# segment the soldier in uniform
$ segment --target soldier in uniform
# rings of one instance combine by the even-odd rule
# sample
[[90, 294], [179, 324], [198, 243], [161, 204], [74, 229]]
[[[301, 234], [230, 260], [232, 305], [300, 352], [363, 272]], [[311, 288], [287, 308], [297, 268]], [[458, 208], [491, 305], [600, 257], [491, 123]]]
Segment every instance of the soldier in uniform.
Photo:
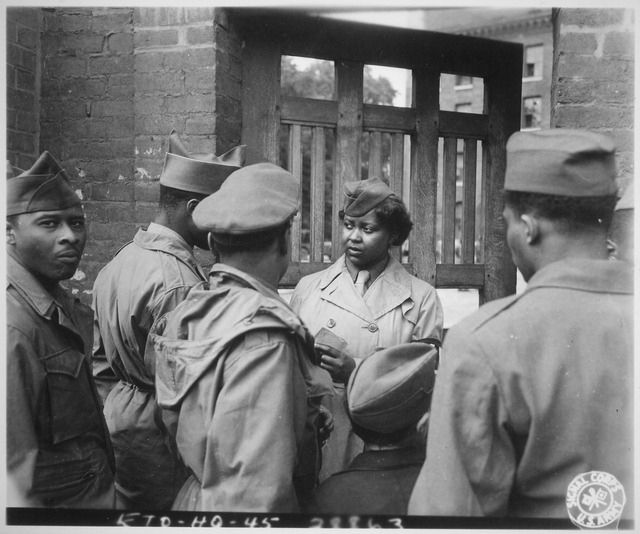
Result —
[[92, 344], [92, 311], [60, 287], [59, 282], [71, 278], [78, 267], [87, 238], [84, 214], [79, 198], [72, 188], [65, 172], [49, 152], [44, 152], [29, 170], [7, 179], [7, 471], [12, 484], [20, 493], [16, 500], [23, 505], [53, 507], [92, 508], [113, 508], [115, 503], [113, 454], [98, 394], [91, 375], [90, 353]]
[[506, 202], [503, 214], [507, 227], [506, 237], [514, 262], [528, 283], [525, 292], [486, 304], [448, 332], [434, 392], [425, 463], [412, 494], [408, 513], [416, 515], [482, 516], [568, 518], [567, 495], [572, 479], [586, 472], [601, 471], [614, 476], [623, 485], [629, 503], [633, 503], [633, 274], [629, 263], [608, 261], [607, 233], [616, 201], [615, 146], [609, 137], [583, 131], [556, 129], [514, 133], [507, 143]]
[[207, 279], [194, 256], [193, 246], [208, 249], [206, 232], [197, 228], [192, 219], [193, 211], [201, 200], [218, 189], [227, 176], [244, 163], [244, 146], [240, 146], [220, 157], [209, 154], [189, 154], [174, 130], [169, 136], [169, 147], [160, 181], [160, 210], [155, 220], [146, 229], [140, 229], [131, 242], [124, 246], [97, 276], [93, 291], [93, 305], [95, 312], [95, 344], [93, 354], [94, 374], [105, 403], [105, 414], [116, 456], [116, 487], [119, 507], [144, 510], [169, 509], [187, 475], [185, 469], [170, 450], [165, 436], [154, 420], [155, 409], [154, 376], [144, 364], [144, 351], [148, 333], [155, 319], [173, 309], [181, 302], [192, 287]]
[[300, 319], [277, 293], [277, 286], [289, 266], [291, 221], [298, 210], [300, 186], [292, 174], [270, 163], [259, 163], [234, 172], [215, 193], [201, 202], [194, 211], [194, 221], [198, 228], [209, 232], [210, 248], [220, 254], [220, 262], [213, 265], [208, 282], [195, 287], [177, 308], [156, 322], [149, 336], [146, 355], [147, 365], [156, 365], [157, 400], [163, 411], [163, 420], [191, 474], [174, 503], [175, 510], [267, 512], [297, 512], [316, 482], [319, 465], [318, 415], [320, 399], [331, 390], [329, 381], [321, 382], [320, 378], [328, 376], [314, 363], [313, 338]]
[[354, 459], [346, 470], [336, 473], [320, 484], [305, 511], [315, 514], [352, 515], [406, 515], [409, 498], [425, 458], [425, 437], [418, 431], [417, 423], [428, 413], [438, 360], [438, 350], [434, 345], [418, 342], [398, 345], [380, 350], [358, 363], [350, 377], [346, 389], [347, 411], [355, 432], [364, 442], [364, 451]]

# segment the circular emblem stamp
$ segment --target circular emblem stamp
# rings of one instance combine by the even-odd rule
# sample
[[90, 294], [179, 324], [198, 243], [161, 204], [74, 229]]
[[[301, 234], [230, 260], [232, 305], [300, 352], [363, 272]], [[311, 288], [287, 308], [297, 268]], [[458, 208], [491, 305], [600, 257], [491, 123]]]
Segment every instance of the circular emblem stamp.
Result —
[[572, 522], [577, 526], [584, 529], [596, 529], [617, 526], [626, 502], [626, 498], [623, 486], [613, 475], [600, 471], [592, 471], [576, 476], [568, 486], [566, 501], [568, 513]]

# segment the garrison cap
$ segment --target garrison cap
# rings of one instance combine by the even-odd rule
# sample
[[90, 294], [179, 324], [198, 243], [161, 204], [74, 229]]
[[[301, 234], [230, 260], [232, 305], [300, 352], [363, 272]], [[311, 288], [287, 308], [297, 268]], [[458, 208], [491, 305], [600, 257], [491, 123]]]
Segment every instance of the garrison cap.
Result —
[[627, 210], [634, 209], [634, 187], [632, 181], [627, 187], [624, 193], [617, 203], [615, 207], [614, 211]]
[[357, 180], [344, 183], [344, 193], [346, 197], [344, 208], [344, 214], [353, 217], [361, 217], [377, 206], [388, 197], [394, 194], [387, 184], [377, 177], [373, 177], [366, 180]]
[[193, 212], [193, 221], [199, 229], [211, 232], [214, 240], [225, 243], [229, 238], [245, 236], [277, 228], [291, 219], [298, 212], [300, 192], [300, 183], [291, 173], [271, 163], [259, 163], [244, 167], [232, 173], [217, 191], [200, 202]]
[[417, 422], [429, 410], [435, 379], [438, 360], [438, 349], [433, 345], [421, 342], [414, 342], [383, 349], [376, 352], [359, 363], [352, 373], [348, 382], [346, 395], [349, 414], [353, 422], [363, 428], [383, 434], [393, 433], [404, 429]]
[[220, 156], [212, 154], [189, 154], [176, 131], [172, 130], [169, 137], [169, 148], [165, 158], [164, 167], [160, 179], [160, 183], [167, 187], [200, 194], [208, 195], [218, 190], [226, 178], [233, 172], [241, 168], [245, 161], [246, 145], [240, 145]]
[[44, 211], [51, 211], [62, 210], [80, 204], [80, 199], [73, 189], [66, 173], [55, 158], [48, 151], [44, 151], [30, 169], [22, 172], [16, 176], [10, 176], [18, 171], [13, 167], [12, 172], [7, 171], [7, 216]]
[[564, 129], [550, 129], [528, 132], [516, 132], [507, 141], [507, 162], [505, 184], [505, 190], [573, 197], [588, 197], [614, 195], [617, 191], [616, 180], [615, 146], [612, 139], [603, 135], [580, 130]]

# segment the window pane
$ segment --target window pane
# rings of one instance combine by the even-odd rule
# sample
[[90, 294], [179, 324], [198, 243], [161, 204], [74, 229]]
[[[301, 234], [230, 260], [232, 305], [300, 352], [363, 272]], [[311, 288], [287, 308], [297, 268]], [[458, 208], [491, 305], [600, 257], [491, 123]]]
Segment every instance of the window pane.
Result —
[[[454, 74], [442, 73], [440, 77], [440, 110], [445, 111], [456, 111], [482, 114], [484, 106], [484, 80], [481, 78], [458, 75]], [[459, 84], [465, 80], [471, 81], [465, 85]]]
[[533, 77], [538, 78], [542, 78], [543, 56], [543, 45], [536, 45], [534, 46], [530, 46], [525, 49], [524, 68], [523, 77], [528, 78]]
[[533, 97], [528, 97], [523, 100], [523, 119], [522, 128], [533, 129], [541, 128], [542, 123], [541, 108], [541, 96], [535, 96]]
[[283, 96], [304, 97], [325, 100], [334, 100], [335, 73], [334, 61], [330, 61], [294, 56], [282, 56], [281, 63], [281, 87]]
[[412, 74], [410, 70], [397, 68], [379, 66], [375, 65], [364, 65], [364, 72], [363, 88], [364, 94], [364, 103], [369, 104], [385, 105], [399, 107], [412, 107], [411, 98]]

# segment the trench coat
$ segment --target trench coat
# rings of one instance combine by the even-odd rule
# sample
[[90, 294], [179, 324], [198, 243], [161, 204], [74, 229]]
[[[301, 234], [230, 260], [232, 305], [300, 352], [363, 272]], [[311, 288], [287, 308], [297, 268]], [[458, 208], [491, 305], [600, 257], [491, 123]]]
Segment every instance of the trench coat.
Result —
[[276, 291], [250, 275], [226, 265], [215, 263], [209, 276], [210, 284], [204, 283], [193, 289], [185, 301], [155, 324], [149, 336], [146, 357], [149, 366], [155, 365], [157, 398], [165, 425], [191, 475], [181, 490], [174, 504], [174, 510], [265, 512], [297, 512], [316, 483], [319, 465], [318, 416], [321, 397], [330, 391], [330, 382], [322, 383], [320, 369], [311, 363], [314, 356], [312, 338], [298, 317], [279, 296]]
[[95, 312], [95, 340], [93, 354], [94, 375], [105, 401], [105, 414], [116, 456], [116, 485], [120, 505], [126, 508], [148, 510], [169, 509], [188, 474], [169, 447], [167, 438], [154, 420], [155, 406], [154, 377], [144, 364], [144, 352], [148, 333], [154, 320], [177, 306], [192, 287], [206, 278], [196, 261], [191, 248], [177, 233], [159, 225], [151, 224], [148, 230], [139, 230], [132, 242], [123, 247], [99, 273], [94, 284], [93, 305]]
[[[298, 313], [314, 335], [324, 327], [348, 342], [350, 354], [358, 359], [365, 359], [377, 349], [427, 338], [442, 340], [443, 312], [436, 290], [431, 285], [409, 274], [395, 258], [391, 257], [384, 271], [376, 278], [363, 296], [358, 295], [343, 256], [326, 270], [302, 278], [291, 296], [291, 307]], [[334, 430], [323, 450], [321, 480], [336, 472], [346, 469], [355, 456], [363, 450], [363, 441], [354, 434], [344, 405], [344, 384], [334, 382], [334, 394], [323, 401], [334, 416]]]
[[7, 471], [12, 484], [21, 494], [19, 498], [25, 505], [70, 508], [113, 508], [115, 504], [113, 473], [115, 466], [109, 437], [102, 413], [102, 407], [91, 373], [89, 357], [92, 337], [92, 312], [89, 308], [70, 296], [58, 285], [52, 293], [47, 292], [37, 279], [9, 253], [7, 259], [7, 426]]
[[370, 450], [359, 454], [345, 471], [336, 473], [320, 484], [306, 508], [307, 513], [318, 514], [345, 515], [389, 515], [402, 516], [407, 514], [409, 498], [425, 458], [424, 446], [411, 446], [397, 449], [379, 450]]
[[622, 483], [627, 497], [626, 516], [633, 512], [633, 271], [625, 262], [598, 260], [565, 260], [551, 263], [533, 275], [524, 293], [491, 302], [448, 331], [432, 402], [426, 458], [411, 499], [408, 513], [415, 515], [484, 516], [567, 518], [567, 490], [574, 477], [593, 470], [611, 473]]

